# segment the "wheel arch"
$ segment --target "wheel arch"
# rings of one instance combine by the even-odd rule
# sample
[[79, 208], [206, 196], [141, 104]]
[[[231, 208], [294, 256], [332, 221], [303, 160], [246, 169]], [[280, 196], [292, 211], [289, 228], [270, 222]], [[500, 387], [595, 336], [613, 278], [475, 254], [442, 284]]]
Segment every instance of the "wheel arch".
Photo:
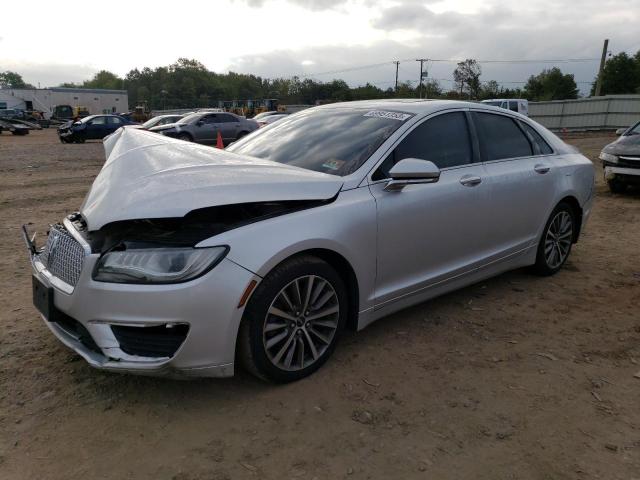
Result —
[[568, 204], [573, 210], [576, 222], [576, 229], [574, 230], [573, 239], [572, 238], [573, 243], [577, 243], [581, 231], [583, 214], [583, 210], [578, 200], [575, 196], [571, 195], [567, 195], [558, 202], [554, 208], [555, 209], [559, 204], [564, 203]]
[[264, 278], [272, 271], [282, 264], [295, 258], [309, 255], [320, 259], [324, 261], [334, 268], [345, 283], [346, 288], [349, 301], [347, 323], [346, 328], [356, 332], [358, 328], [358, 316], [360, 305], [360, 297], [359, 282], [354, 269], [351, 264], [343, 255], [332, 249], [320, 247], [313, 247], [297, 251], [281, 259], [264, 274]]

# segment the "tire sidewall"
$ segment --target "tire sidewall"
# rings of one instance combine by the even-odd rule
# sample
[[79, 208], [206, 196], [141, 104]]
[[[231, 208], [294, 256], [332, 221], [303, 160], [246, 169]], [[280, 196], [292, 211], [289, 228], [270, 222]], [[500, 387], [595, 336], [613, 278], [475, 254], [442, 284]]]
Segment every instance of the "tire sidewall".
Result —
[[558, 213], [565, 211], [570, 215], [572, 224], [572, 235], [575, 236], [576, 230], [576, 222], [575, 213], [572, 208], [568, 203], [562, 202], [558, 204], [549, 217], [546, 223], [538, 245], [536, 264], [536, 270], [543, 275], [553, 275], [561, 269], [569, 258], [572, 248], [573, 238], [566, 256], [560, 265], [552, 269], [547, 263], [544, 250], [545, 240], [551, 223]]
[[[326, 362], [333, 352], [346, 322], [348, 309], [348, 298], [343, 280], [331, 266], [323, 261], [314, 257], [302, 257], [280, 265], [273, 270], [258, 287], [252, 296], [243, 315], [243, 320], [246, 324], [247, 329], [245, 333], [248, 337], [248, 345], [250, 360], [259, 376], [278, 383], [285, 383], [301, 379], [316, 371]], [[292, 371], [283, 370], [274, 365], [268, 358], [263, 342], [263, 328], [267, 311], [282, 288], [295, 279], [306, 275], [316, 275], [330, 282], [336, 293], [340, 308], [337, 329], [330, 345], [316, 362], [302, 370]]]

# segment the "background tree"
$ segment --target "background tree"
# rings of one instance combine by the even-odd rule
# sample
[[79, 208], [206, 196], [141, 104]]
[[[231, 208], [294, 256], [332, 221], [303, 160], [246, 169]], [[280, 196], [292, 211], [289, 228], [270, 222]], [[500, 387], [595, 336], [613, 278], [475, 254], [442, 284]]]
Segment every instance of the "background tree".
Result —
[[83, 82], [82, 87], [85, 88], [110, 89], [123, 89], [123, 79], [119, 77], [111, 72], [105, 70], [101, 70], [90, 80]]
[[456, 68], [453, 73], [454, 81], [461, 97], [465, 92], [470, 99], [477, 99], [480, 91], [480, 85], [481, 67], [475, 59], [467, 59], [458, 63]]
[[20, 74], [10, 71], [0, 72], [0, 88], [18, 88], [31, 89], [35, 88], [34, 86], [25, 82]]
[[553, 67], [554, 68], [544, 70], [539, 74], [535, 76], [530, 76], [524, 88], [524, 94], [527, 99], [536, 101], [574, 99], [578, 98], [578, 89], [573, 74], [563, 74], [559, 68]]
[[[638, 51], [635, 56], [630, 56], [623, 52], [611, 57], [606, 61], [603, 74], [601, 94], [619, 94], [640, 93], [640, 51]], [[595, 95], [595, 89], [596, 78], [591, 89], [591, 95]]]

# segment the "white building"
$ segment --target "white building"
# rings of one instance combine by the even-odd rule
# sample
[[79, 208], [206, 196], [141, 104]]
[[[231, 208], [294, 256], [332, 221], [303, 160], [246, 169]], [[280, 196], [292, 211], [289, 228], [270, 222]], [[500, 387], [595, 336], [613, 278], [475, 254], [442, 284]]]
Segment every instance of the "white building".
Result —
[[68, 105], [72, 107], [82, 106], [87, 108], [90, 114], [109, 113], [121, 113], [129, 111], [127, 90], [86, 89], [80, 88], [67, 88], [57, 87], [44, 89], [0, 89], [0, 109], [7, 108], [11, 109], [36, 110], [45, 112], [45, 117], [49, 118], [55, 105]]

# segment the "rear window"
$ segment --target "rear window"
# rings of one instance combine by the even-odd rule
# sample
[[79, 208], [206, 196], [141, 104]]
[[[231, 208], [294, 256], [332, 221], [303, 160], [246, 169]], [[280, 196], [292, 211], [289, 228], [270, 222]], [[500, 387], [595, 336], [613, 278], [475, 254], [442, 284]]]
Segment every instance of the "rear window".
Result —
[[355, 172], [380, 146], [384, 141], [413, 115], [405, 112], [371, 109], [322, 108], [324, 109], [310, 109], [291, 115], [232, 144], [227, 150], [233, 152], [325, 173], [342, 176]]
[[529, 156], [533, 155], [531, 144], [523, 132], [512, 118], [503, 115], [473, 112], [474, 122], [478, 132], [484, 159], [488, 161]]
[[526, 132], [530, 135], [534, 142], [538, 147], [540, 154], [546, 155], [548, 154], [552, 154], [553, 152], [552, 148], [548, 144], [536, 130], [528, 124], [520, 121], [520, 124]]

